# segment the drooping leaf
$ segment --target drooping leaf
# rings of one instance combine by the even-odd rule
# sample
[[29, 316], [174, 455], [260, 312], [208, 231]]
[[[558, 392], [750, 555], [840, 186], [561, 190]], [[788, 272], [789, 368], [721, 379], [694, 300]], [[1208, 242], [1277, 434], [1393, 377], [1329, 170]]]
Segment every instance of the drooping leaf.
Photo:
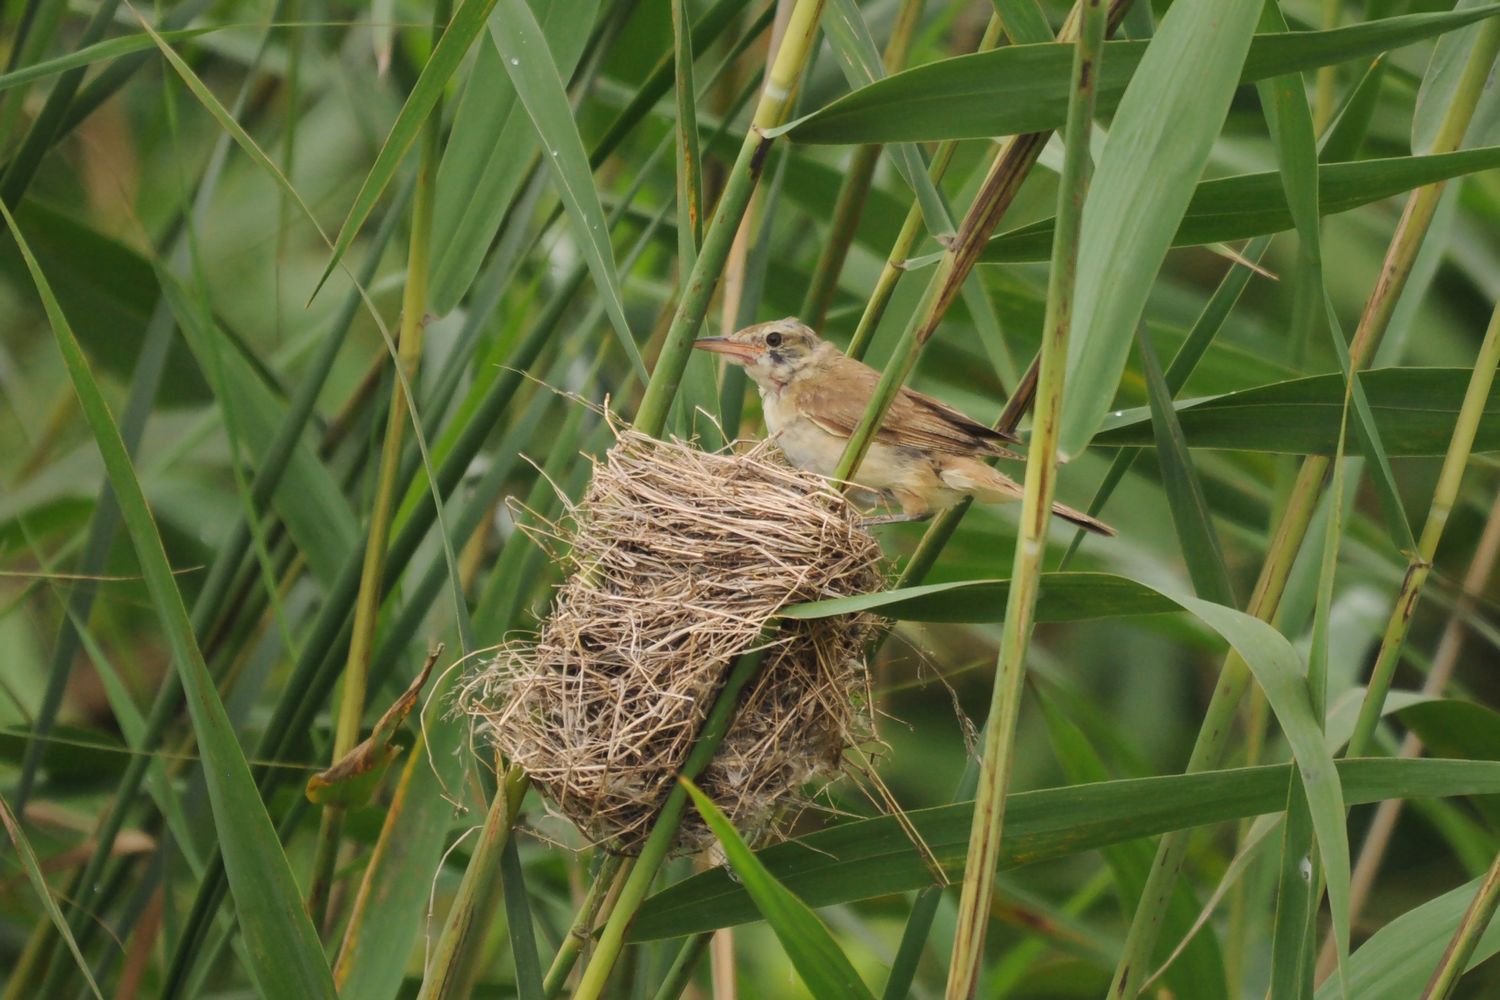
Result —
[[76, 394], [102, 455], [184, 690], [197, 742], [204, 759], [203, 769], [218, 840], [250, 960], [250, 970], [260, 990], [267, 995], [335, 998], [336, 992], [320, 942], [301, 902], [293, 874], [200, 650], [153, 517], [116, 426], [75, 335], [9, 210], [0, 206], [43, 301]]
[[[1193, 246], [1232, 241], [1289, 230], [1294, 226], [1278, 172], [1273, 171], [1205, 181], [1197, 186], [1172, 241], [1172, 246]], [[1337, 214], [1402, 193], [1424, 185], [1500, 166], [1500, 146], [1437, 155], [1400, 157], [1321, 165], [1318, 174], [1318, 211], [1324, 215]], [[1051, 218], [997, 235], [989, 242], [980, 261], [987, 263], [1003, 263], [1047, 260], [1054, 227]]]
[[[989, 137], [1047, 130], [1060, 126], [1066, 118], [1071, 45], [1053, 43], [1015, 46], [941, 60], [910, 69], [860, 89], [785, 127], [793, 141], [813, 143], [863, 143]], [[1212, 68], [1231, 74], [1230, 86], [1371, 55], [1465, 26], [1500, 13], [1500, 6], [1489, 4], [1474, 10], [1398, 16], [1324, 31], [1303, 31], [1256, 36], [1240, 71], [1240, 63]], [[1153, 40], [1107, 41], [1101, 64], [1098, 95], [1099, 113], [1107, 113], [1118, 106]], [[1172, 48], [1173, 60], [1192, 56], [1192, 49]], [[1163, 32], [1172, 21], [1170, 13], [1162, 21]], [[1209, 77], [1188, 75], [1207, 84]]]
[[[1178, 402], [1178, 415], [1189, 446], [1294, 454], [1332, 454], [1336, 445], [1344, 391], [1343, 375], [1335, 373], [1290, 380], [1205, 399]], [[1395, 457], [1443, 455], [1450, 440], [1470, 373], [1467, 369], [1427, 368], [1391, 368], [1366, 371], [1361, 376], [1375, 426], [1389, 455]], [[1103, 446], [1147, 445], [1152, 439], [1146, 410], [1132, 409], [1110, 418], [1090, 443]], [[1500, 392], [1494, 392], [1486, 404], [1473, 447], [1474, 452], [1500, 451]]]
[[1261, 5], [1250, 1], [1180, 0], [1170, 8], [1141, 59], [1139, 72], [1126, 90], [1101, 153], [1083, 212], [1068, 357], [1067, 392], [1062, 404], [1059, 456], [1067, 459], [1082, 450], [1108, 410], [1123, 371], [1133, 335], [1164, 257], [1226, 116], [1246, 56]]
[[683, 780], [683, 786], [724, 850], [727, 860], [757, 908], [776, 934], [802, 979], [814, 996], [831, 1000], [839, 998], [872, 998], [871, 993], [827, 929], [803, 902], [776, 881], [746, 844], [724, 814], [691, 782]]
[[[1350, 957], [1347, 967], [1348, 996], [1364, 1000], [1408, 1000], [1421, 995], [1423, 988], [1472, 900], [1482, 880], [1476, 879], [1410, 910], [1388, 923], [1368, 939]], [[1469, 962], [1470, 968], [1500, 952], [1500, 921], [1492, 923], [1480, 940]], [[1338, 1000], [1338, 983], [1330, 980], [1316, 991], [1316, 1000]]]
[[[517, 100], [515, 90], [494, 46], [487, 38], [480, 44], [454, 119], [436, 178], [432, 239], [430, 306], [435, 315], [445, 315], [456, 307], [472, 283], [540, 147], [534, 130]], [[599, 0], [537, 0], [532, 7], [559, 73], [566, 78], [573, 73], [588, 35], [578, 25], [593, 24]]]
[[314, 292], [321, 288], [350, 247], [421, 132], [429, 115], [442, 97], [449, 80], [484, 27], [496, 0], [464, 0], [456, 10], [407, 97], [358, 193], [334, 242], [331, 254]]
[[563, 85], [543, 34], [525, 0], [489, 0], [496, 4], [488, 31], [519, 98], [542, 144], [542, 159], [553, 176], [572, 225], [575, 239], [587, 262], [616, 335], [643, 383], [649, 377], [624, 313], [618, 276], [604, 213], [593, 181], [589, 158], [580, 137]]
[[[1114, 781], [1012, 794], [1008, 800], [1000, 868], [1010, 869], [1169, 831], [1275, 812], [1284, 809], [1292, 773], [1288, 764]], [[808, 905], [818, 907], [931, 886], [933, 872], [896, 817], [883, 816], [843, 824], [755, 852], [770, 874]], [[1492, 794], [1500, 790], [1500, 763], [1430, 759], [1355, 759], [1336, 762], [1347, 806], [1387, 799]], [[690, 877], [655, 894], [645, 902], [628, 937], [635, 941], [677, 936], [755, 920], [757, 911], [745, 891], [720, 868]], [[961, 879], [972, 815], [972, 801], [910, 812], [906, 815], [953, 884]]]
[[370, 735], [329, 767], [311, 776], [306, 783], [306, 796], [315, 804], [357, 807], [366, 803], [378, 788], [390, 764], [402, 749], [393, 739], [413, 709], [442, 649], [440, 643], [408, 687], [381, 716]]
[[27, 879], [42, 902], [44, 909], [66, 945], [94, 997], [102, 999], [103, 995], [93, 976], [89, 963], [82, 952], [48, 885], [40, 863], [23, 829], [4, 797], [0, 795], [0, 824], [5, 830]]
[[[1109, 781], [1110, 774], [1099, 751], [1057, 700], [1038, 685], [1036, 691], [1053, 749], [1071, 784]], [[1212, 931], [1195, 935], [1166, 973], [1167, 986], [1181, 995], [1201, 995], [1205, 999], [1226, 996], [1224, 963], [1217, 936]], [[1103, 848], [1101, 852], [1111, 870], [1121, 905], [1127, 913], [1145, 885], [1154, 852], [1148, 840], [1138, 840]], [[1157, 956], [1164, 958], [1172, 943], [1182, 939], [1191, 928], [1199, 909], [1193, 889], [1184, 882], [1177, 882], [1163, 919], [1163, 939], [1157, 948]]]

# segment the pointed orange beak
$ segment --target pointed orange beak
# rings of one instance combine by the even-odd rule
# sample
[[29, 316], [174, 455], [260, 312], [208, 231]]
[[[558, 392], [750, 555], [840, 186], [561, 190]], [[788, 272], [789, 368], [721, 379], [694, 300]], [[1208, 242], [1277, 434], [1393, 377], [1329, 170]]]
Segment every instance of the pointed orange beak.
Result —
[[699, 338], [693, 342], [693, 348], [724, 355], [732, 362], [742, 364], [752, 363], [760, 353], [756, 347], [724, 337]]

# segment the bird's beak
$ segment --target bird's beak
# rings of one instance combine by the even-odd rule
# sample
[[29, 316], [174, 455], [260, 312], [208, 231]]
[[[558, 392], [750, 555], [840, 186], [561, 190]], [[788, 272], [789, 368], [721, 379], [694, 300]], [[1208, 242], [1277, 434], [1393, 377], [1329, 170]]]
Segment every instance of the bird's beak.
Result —
[[695, 348], [714, 353], [726, 355], [731, 361], [742, 364], [748, 364], [754, 361], [760, 351], [752, 345], [733, 340], [727, 337], [709, 337], [695, 340], [692, 344]]

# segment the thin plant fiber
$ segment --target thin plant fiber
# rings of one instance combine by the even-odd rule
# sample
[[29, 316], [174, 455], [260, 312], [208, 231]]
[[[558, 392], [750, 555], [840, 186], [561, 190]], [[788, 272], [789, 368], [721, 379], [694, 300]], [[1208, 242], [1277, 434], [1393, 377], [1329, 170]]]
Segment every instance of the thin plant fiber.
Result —
[[[824, 480], [789, 467], [765, 444], [713, 453], [620, 428], [615, 446], [598, 462], [585, 497], [538, 536], [570, 572], [537, 636], [507, 643], [464, 684], [459, 705], [471, 717], [477, 735], [526, 771], [555, 811], [574, 823], [590, 841], [628, 854], [638, 850], [682, 766], [736, 657], [763, 644], [768, 652], [720, 749], [698, 782], [748, 838], [763, 838], [808, 784], [830, 781], [841, 773], [845, 749], [873, 738], [864, 654], [878, 622], [869, 614], [769, 624], [789, 604], [869, 593], [882, 586], [881, 552], [853, 506]], [[680, 830], [677, 847], [698, 850], [713, 840], [694, 813]]]

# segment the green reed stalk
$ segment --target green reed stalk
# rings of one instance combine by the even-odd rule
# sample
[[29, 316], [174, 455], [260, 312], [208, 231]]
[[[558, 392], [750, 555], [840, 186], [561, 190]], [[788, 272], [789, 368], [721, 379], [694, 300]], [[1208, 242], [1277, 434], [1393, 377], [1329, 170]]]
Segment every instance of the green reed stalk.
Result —
[[1064, 133], [1065, 147], [1045, 314], [1033, 436], [1026, 469], [1019, 538], [1015, 552], [1006, 613], [981, 758], [980, 772], [946, 993], [948, 1000], [962, 1000], [975, 994], [983, 964], [983, 946], [988, 923], [1013, 758], [1014, 741], [1054, 491], [1061, 412], [1082, 213], [1090, 173], [1089, 136], [1094, 112], [1098, 69], [1107, 23], [1105, 0], [1083, 0], [1072, 70], [1073, 85]]
[[[354, 625], [345, 665], [331, 760], [340, 761], [358, 743], [365, 706], [367, 681], [381, 599], [384, 564], [394, 511], [406, 485], [401, 481], [402, 447], [409, 407], [416, 404], [407, 398], [407, 387], [415, 380], [424, 339], [431, 252], [432, 221], [435, 202], [434, 181], [441, 153], [442, 103], [441, 97], [427, 120], [416, 185], [401, 317], [396, 344], [398, 374], [393, 383], [354, 616]], [[338, 855], [344, 809], [329, 805], [322, 814], [307, 905], [316, 925], [323, 921]], [[433, 40], [440, 36], [449, 16], [450, 3], [440, 2], [433, 11]]]
[[577, 912], [573, 923], [560, 945], [543, 983], [544, 996], [549, 999], [558, 995], [587, 943], [591, 938], [597, 918], [606, 908], [607, 900], [618, 893], [629, 876], [635, 860], [616, 854], [606, 854], [601, 862], [582, 905]]
[[517, 814], [529, 783], [519, 768], [513, 766], [505, 772], [501, 788], [493, 797], [477, 842], [426, 968], [418, 1000], [448, 1000], [468, 995], [468, 982], [473, 951], [467, 944], [475, 930], [479, 906], [491, 896], [491, 890], [498, 877], [500, 859], [512, 832]]
[[1412, 553], [1382, 639], [1355, 726], [1344, 755], [1351, 757], [1362, 756], [1377, 726], [1424, 586], [1457, 496], [1500, 359], [1500, 307], [1496, 307], [1480, 349], [1439, 476], [1417, 551]]
[[[1437, 183], [1411, 193], [1350, 346], [1350, 375], [1366, 367], [1386, 329], [1432, 219], [1443, 185]], [[1138, 904], [1109, 995], [1112, 1000], [1134, 1000], [1146, 973], [1173, 889], [1186, 857], [1188, 836], [1181, 831], [1163, 836]], [[1305, 458], [1293, 484], [1246, 611], [1267, 622], [1275, 617], [1292, 565], [1305, 537], [1330, 467], [1330, 458], [1316, 455]], [[1186, 768], [1189, 773], [1211, 769], [1220, 762], [1241, 700], [1250, 682], [1248, 667], [1235, 652], [1226, 658]], [[1500, 25], [1491, 20], [1483, 25], [1434, 145], [1434, 152], [1452, 152], [1461, 142], [1500, 46]]]
[[[1472, 614], [1477, 603], [1476, 595], [1482, 593], [1500, 557], [1500, 496], [1496, 496], [1459, 589], [1459, 595], [1437, 646], [1431, 668], [1422, 685], [1422, 694], [1439, 697], [1446, 689], [1463, 648], [1467, 630], [1466, 619]], [[1404, 804], [1403, 799], [1388, 799], [1379, 804], [1369, 824], [1351, 875], [1350, 886], [1350, 923], [1357, 921], [1372, 888]], [[1408, 732], [1395, 756], [1405, 759], [1415, 758], [1421, 754], [1422, 741], [1416, 733]], [[1333, 969], [1335, 958], [1333, 941], [1328, 941], [1319, 957], [1316, 977], [1319, 981]]]
[[[834, 471], [834, 480], [852, 481], [873, 440], [875, 431], [915, 366], [920, 353], [959, 294], [966, 279], [1052, 133], [1042, 132], [1013, 136], [999, 149], [955, 237], [940, 259], [912, 319], [899, 340], [866, 409]], [[1114, 0], [1108, 10], [1106, 33], [1118, 25], [1131, 0]], [[1059, 34], [1059, 40], [1072, 40], [1078, 37], [1079, 9], [1075, 7]]]
[[678, 1000], [691, 980], [704, 951], [713, 937], [713, 932], [704, 932], [692, 935], [685, 939], [664, 980], [654, 995], [653, 1000]]
[[637, 413], [635, 427], [654, 436], [662, 432], [685, 370], [692, 345], [707, 312], [711, 297], [723, 270], [736, 233], [763, 170], [773, 139], [763, 133], [779, 124], [786, 115], [794, 86], [812, 52], [824, 0], [797, 0], [744, 141], [737, 156], [695, 262], [687, 278], [657, 362]]
[[[824, 0], [796, 0], [754, 115], [680, 297], [657, 362], [638, 409], [635, 424], [641, 431], [658, 436], [665, 426], [695, 339], [774, 140], [763, 133], [779, 124], [789, 110], [792, 93], [812, 53]], [[687, 794], [679, 784], [672, 788], [641, 851], [621, 890], [590, 962], [586, 966], [574, 996], [579, 1000], [599, 998], [622, 949], [625, 932], [672, 845], [686, 808]], [[683, 767], [682, 776], [694, 779], [712, 758], [732, 722], [740, 693], [760, 668], [762, 653], [743, 655], [728, 676]]]
[[[914, 248], [924, 229], [924, 221], [919, 200], [914, 197], [911, 205], [863, 310], [846, 352], [850, 357], [861, 359], [867, 351], [875, 331], [883, 317]], [[945, 140], [936, 147], [929, 168], [929, 176], [935, 184], [944, 177], [957, 148], [957, 140]], [[1002, 35], [1002, 23], [999, 17], [992, 15], [975, 52], [989, 51], [996, 47]]]
[[1451, 940], [1422, 995], [1422, 1000], [1445, 1000], [1450, 996], [1467, 967], [1477, 945], [1500, 906], [1500, 854], [1497, 854]]
[[[682, 785], [674, 784], [634, 865], [627, 877], [598, 941], [595, 952], [585, 969], [574, 995], [574, 1000], [598, 1000], [623, 947], [625, 933], [673, 844], [687, 804], [687, 794]], [[721, 690], [681, 771], [681, 777], [694, 781], [712, 759], [730, 726], [742, 692], [759, 671], [764, 655], [764, 649], [741, 656]]]
[[[868, 144], [857, 148], [847, 170], [831, 219], [829, 237], [817, 259], [799, 315], [804, 322], [815, 329], [821, 329], [837, 291], [838, 281], [858, 226], [883, 146], [879, 144]], [[883, 56], [883, 64], [888, 75], [905, 68], [913, 35], [923, 7], [923, 0], [903, 0], [895, 19]], [[953, 142], [944, 142], [947, 153], [943, 162], [945, 168], [952, 155]], [[992, 15], [985, 37], [991, 36], [999, 19]], [[914, 204], [913, 209], [921, 220], [919, 207]], [[941, 171], [933, 179], [941, 178]]]

